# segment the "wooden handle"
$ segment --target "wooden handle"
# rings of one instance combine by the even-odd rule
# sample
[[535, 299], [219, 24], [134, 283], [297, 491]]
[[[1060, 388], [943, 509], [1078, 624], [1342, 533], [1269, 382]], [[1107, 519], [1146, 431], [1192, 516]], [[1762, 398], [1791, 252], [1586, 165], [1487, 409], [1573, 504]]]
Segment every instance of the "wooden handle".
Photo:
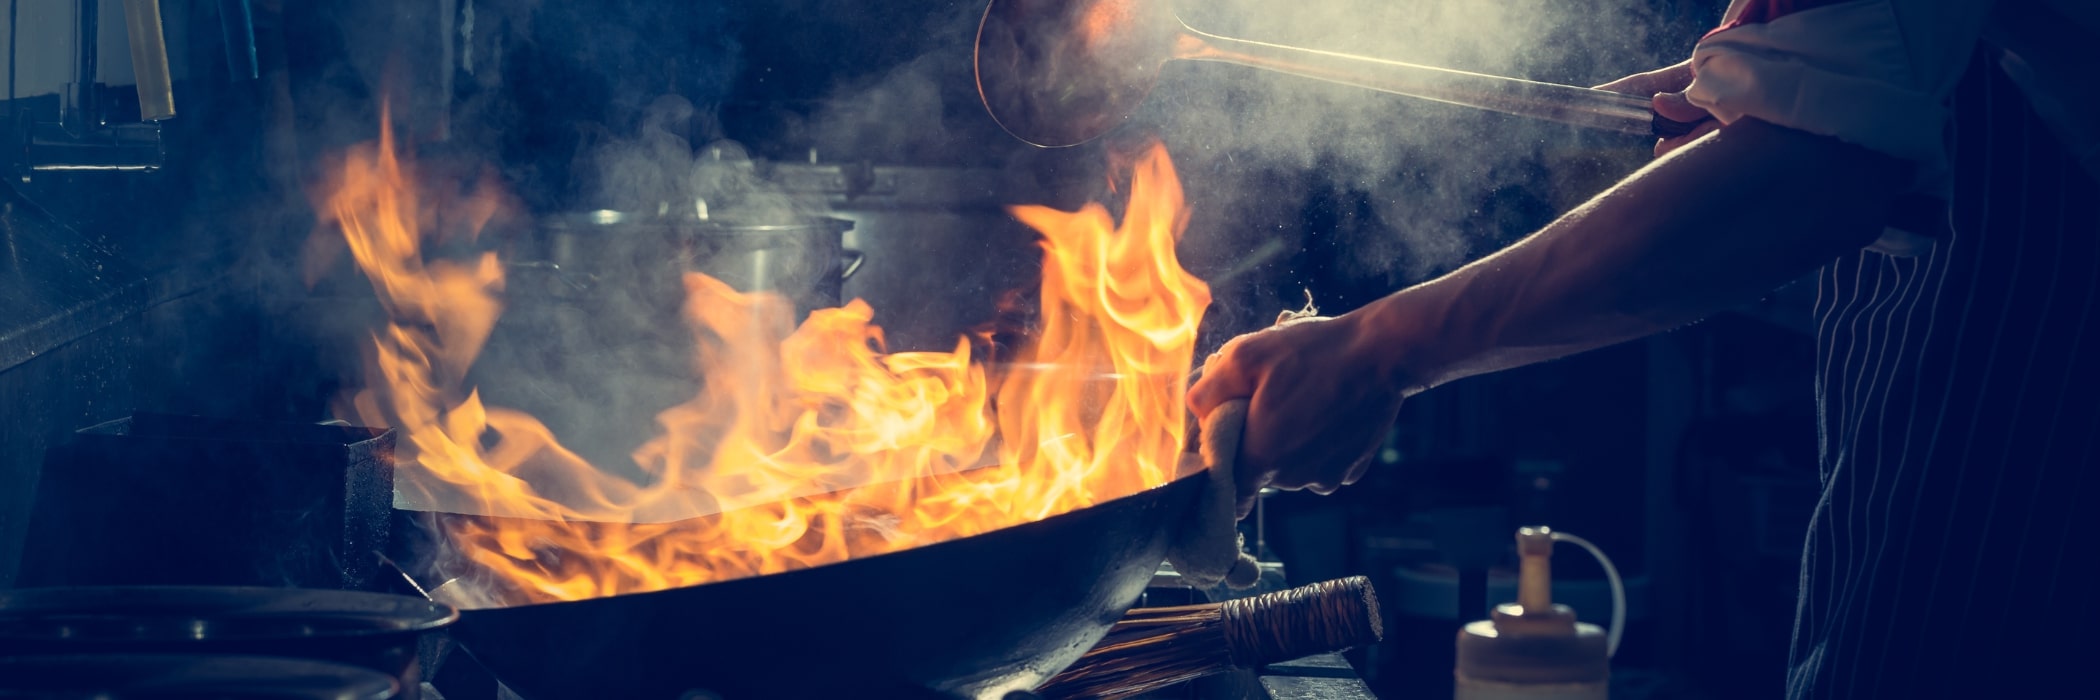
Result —
[[1233, 665], [1248, 668], [1379, 642], [1382, 638], [1382, 618], [1373, 588], [1367, 577], [1355, 576], [1228, 602], [1221, 604]]
[[1036, 691], [1048, 700], [1120, 700], [1235, 668], [1249, 668], [1379, 641], [1382, 637], [1382, 619], [1369, 579], [1358, 576], [1227, 602], [1131, 610], [1087, 653]]

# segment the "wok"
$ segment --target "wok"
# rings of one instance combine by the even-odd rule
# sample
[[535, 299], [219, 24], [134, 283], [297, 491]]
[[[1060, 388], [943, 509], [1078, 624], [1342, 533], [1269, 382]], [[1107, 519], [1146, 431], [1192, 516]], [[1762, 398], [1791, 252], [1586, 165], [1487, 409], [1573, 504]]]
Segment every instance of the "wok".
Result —
[[1163, 486], [1027, 524], [914, 549], [803, 570], [678, 589], [584, 600], [465, 611], [450, 636], [503, 683], [526, 700], [592, 697], [675, 698], [700, 689], [725, 698], [887, 697], [995, 697], [1039, 684], [1085, 653], [1138, 598], [1165, 556], [1174, 529], [1206, 483], [1199, 469]]

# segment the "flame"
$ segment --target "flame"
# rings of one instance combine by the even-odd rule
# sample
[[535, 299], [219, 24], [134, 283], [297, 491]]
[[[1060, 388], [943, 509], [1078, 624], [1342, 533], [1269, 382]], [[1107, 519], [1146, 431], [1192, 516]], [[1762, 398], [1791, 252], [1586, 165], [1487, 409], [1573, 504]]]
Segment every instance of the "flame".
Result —
[[470, 502], [477, 516], [447, 518], [446, 540], [471, 568], [523, 602], [570, 600], [658, 590], [812, 567], [965, 537], [1040, 519], [1164, 484], [1175, 475], [1186, 439], [1183, 400], [1200, 316], [1210, 300], [1207, 286], [1180, 268], [1173, 247], [1186, 226], [1180, 187], [1164, 148], [1156, 145], [1135, 163], [1130, 200], [1120, 226], [1099, 203], [1071, 212], [1022, 205], [1011, 212], [1042, 235], [1041, 329], [1003, 370], [974, 357], [965, 337], [949, 352], [883, 353], [873, 308], [860, 301], [814, 312], [797, 328], [789, 302], [773, 293], [746, 294], [702, 274], [686, 274], [683, 318], [698, 342], [693, 367], [704, 383], [697, 396], [658, 415], [659, 433], [631, 454], [647, 478], [638, 481], [606, 474], [567, 449], [531, 414], [486, 405], [463, 379], [502, 311], [503, 267], [492, 253], [468, 261], [426, 260], [434, 215], [387, 128], [377, 142], [352, 149], [323, 199], [324, 236], [338, 231], [387, 312], [388, 322], [372, 332], [363, 386], [339, 410], [343, 417], [398, 431], [404, 488], [426, 499]]

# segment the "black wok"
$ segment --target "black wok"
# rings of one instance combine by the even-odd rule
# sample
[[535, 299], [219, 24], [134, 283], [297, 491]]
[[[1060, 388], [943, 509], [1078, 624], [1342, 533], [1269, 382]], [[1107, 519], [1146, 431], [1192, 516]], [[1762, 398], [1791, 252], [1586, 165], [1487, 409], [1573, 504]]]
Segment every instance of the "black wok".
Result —
[[450, 636], [503, 683], [526, 700], [582, 698], [676, 698], [698, 689], [726, 698], [879, 697], [992, 697], [1038, 685], [1086, 652], [1137, 599], [1164, 558], [1173, 530], [1205, 484], [1200, 471], [1151, 490], [1024, 525], [910, 550], [793, 572], [656, 592], [574, 601], [465, 611]]

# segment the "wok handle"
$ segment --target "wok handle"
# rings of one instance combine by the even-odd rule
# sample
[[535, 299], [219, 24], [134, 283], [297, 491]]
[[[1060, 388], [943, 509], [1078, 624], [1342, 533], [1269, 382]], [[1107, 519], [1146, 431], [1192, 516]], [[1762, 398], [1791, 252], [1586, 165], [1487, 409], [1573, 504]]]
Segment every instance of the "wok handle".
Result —
[[1648, 98], [1595, 89], [1508, 78], [1360, 56], [1215, 36], [1184, 27], [1173, 52], [1174, 59], [1224, 62], [1428, 100], [1632, 135], [1664, 137], [1683, 135], [1698, 125], [1666, 119], [1655, 113]]

